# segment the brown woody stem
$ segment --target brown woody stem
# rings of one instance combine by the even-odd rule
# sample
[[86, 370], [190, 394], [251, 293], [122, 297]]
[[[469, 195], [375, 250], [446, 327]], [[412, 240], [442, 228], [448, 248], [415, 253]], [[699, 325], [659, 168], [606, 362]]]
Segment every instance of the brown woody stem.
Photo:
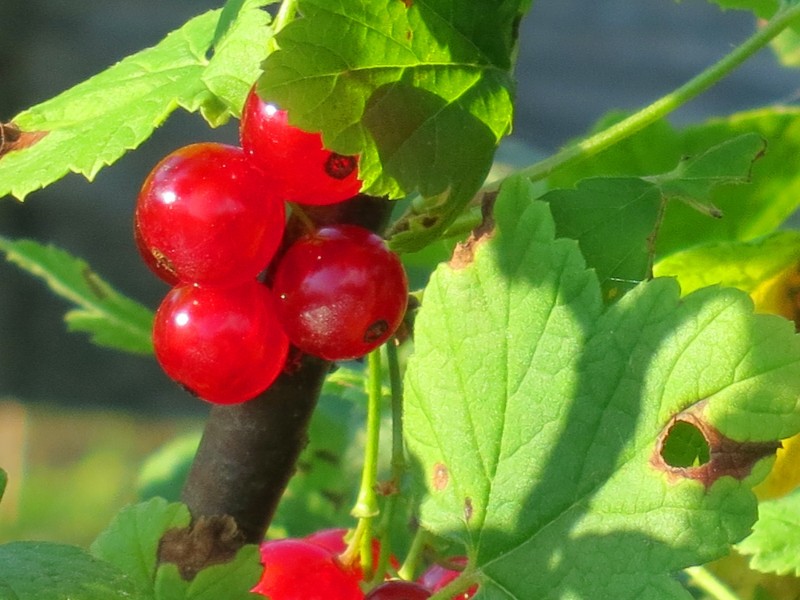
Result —
[[270, 389], [255, 400], [238, 405], [213, 407], [182, 495], [194, 518], [228, 515], [234, 519], [245, 543], [257, 543], [262, 540], [286, 486], [294, 470], [297, 459], [307, 443], [307, 428], [330, 364], [306, 355], [296, 371], [280, 376]]

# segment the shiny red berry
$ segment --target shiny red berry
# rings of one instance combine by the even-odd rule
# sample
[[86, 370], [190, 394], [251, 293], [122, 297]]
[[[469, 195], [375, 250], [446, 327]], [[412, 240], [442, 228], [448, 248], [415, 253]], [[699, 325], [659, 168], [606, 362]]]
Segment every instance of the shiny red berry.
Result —
[[408, 290], [406, 276], [399, 258], [389, 250], [381, 238], [368, 230], [351, 225], [325, 227], [299, 239], [290, 247], [277, 265], [273, 283], [280, 319], [292, 343], [305, 352], [331, 361], [350, 359], [365, 355], [388, 339], [401, 324], [406, 307]]
[[[321, 530], [308, 535], [304, 539], [325, 548], [333, 554], [338, 556], [344, 553], [347, 548], [347, 544], [344, 539], [349, 530], [342, 528], [335, 528]], [[378, 539], [373, 538], [372, 543], [372, 557], [373, 565], [377, 565], [380, 557], [381, 546]], [[346, 568], [350, 569], [358, 580], [363, 579], [363, 572], [358, 561], [355, 565], [345, 565]], [[399, 568], [399, 563], [394, 556], [389, 556], [389, 564], [396, 569]]]
[[285, 225], [285, 209], [261, 172], [253, 167], [240, 148], [216, 143], [200, 143], [184, 147], [168, 155], [149, 174], [139, 193], [135, 215], [135, 228], [138, 232], [145, 262], [156, 265], [155, 272], [161, 276], [166, 272], [180, 281], [205, 285], [232, 285], [255, 278], [268, 264], [279, 246]]
[[359, 581], [343, 568], [333, 554], [323, 547], [304, 540], [285, 539], [265, 542], [260, 546], [261, 558], [264, 568], [260, 581], [251, 591], [275, 600], [363, 600], [364, 596], [359, 585]]
[[400, 580], [392, 580], [384, 583], [374, 588], [365, 596], [365, 600], [425, 600], [433, 594], [430, 591], [418, 584], [413, 582]]
[[253, 162], [261, 167], [272, 181], [283, 200], [301, 204], [320, 205], [336, 203], [354, 196], [359, 192], [361, 185], [358, 175], [358, 162], [356, 156], [344, 156], [325, 149], [320, 134], [307, 132], [289, 124], [287, 112], [261, 99], [253, 87], [246, 100], [240, 125], [240, 140], [245, 152], [252, 157]]
[[163, 281], [171, 286], [179, 285], [180, 281], [166, 261], [160, 261], [145, 244], [142, 239], [140, 228], [137, 219], [134, 222], [134, 240], [137, 248], [143, 260], [148, 268]]
[[205, 288], [189, 285], [176, 286], [166, 297], [156, 313], [153, 331], [153, 339], [156, 356], [166, 374], [203, 399], [214, 403], [232, 404], [250, 400], [268, 388], [281, 371], [288, 351], [288, 340], [278, 321], [271, 292], [262, 284], [254, 280], [241, 285], [222, 288]]

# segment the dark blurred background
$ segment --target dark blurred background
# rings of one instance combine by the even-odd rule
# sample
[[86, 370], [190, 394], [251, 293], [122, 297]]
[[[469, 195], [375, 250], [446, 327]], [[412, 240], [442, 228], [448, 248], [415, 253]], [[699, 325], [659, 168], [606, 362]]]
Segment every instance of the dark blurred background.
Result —
[[[514, 139], [538, 151], [550, 152], [584, 131], [608, 109], [637, 109], [676, 87], [725, 54], [754, 30], [754, 18], [747, 12], [723, 12], [704, 0], [686, 0], [679, 5], [670, 0], [538, 0], [524, 23], [518, 68], [519, 88]], [[9, 264], [0, 261], [0, 398], [13, 397], [27, 404], [56, 403], [69, 406], [123, 408], [163, 415], [199, 413], [207, 409], [167, 380], [151, 357], [135, 357], [91, 345], [84, 335], [67, 333], [62, 319], [67, 304], [50, 293], [43, 284]], [[0, 0], [0, 120], [7, 121], [24, 108], [49, 98], [133, 52], [155, 43], [190, 17], [223, 3], [207, 0]], [[33, 238], [53, 243], [89, 261], [96, 271], [123, 292], [154, 308], [167, 291], [140, 262], [131, 237], [131, 216], [138, 187], [150, 168], [166, 153], [186, 143], [204, 140], [236, 141], [235, 124], [211, 131], [198, 116], [178, 111], [146, 144], [99, 174], [92, 185], [74, 174], [29, 197], [23, 206], [10, 198], [0, 199], [0, 236]], [[800, 81], [796, 72], [779, 68], [769, 49], [759, 54], [731, 77], [674, 115], [673, 121], [682, 124], [767, 103], [795, 101]]]

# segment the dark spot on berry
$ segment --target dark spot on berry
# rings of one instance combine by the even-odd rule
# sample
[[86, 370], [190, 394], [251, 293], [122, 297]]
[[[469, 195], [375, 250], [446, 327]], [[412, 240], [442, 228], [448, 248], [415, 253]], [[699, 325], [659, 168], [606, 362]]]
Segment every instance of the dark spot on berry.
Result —
[[447, 487], [449, 480], [449, 472], [446, 466], [442, 463], [435, 463], [433, 470], [433, 488], [437, 491], [442, 491]]
[[332, 178], [340, 180], [344, 179], [354, 172], [357, 166], [357, 159], [353, 156], [346, 156], [335, 153], [331, 153], [325, 164], [325, 172]]
[[363, 337], [363, 341], [368, 344], [373, 343], [383, 338], [389, 328], [389, 323], [385, 320], [381, 319], [371, 324], [366, 330]]

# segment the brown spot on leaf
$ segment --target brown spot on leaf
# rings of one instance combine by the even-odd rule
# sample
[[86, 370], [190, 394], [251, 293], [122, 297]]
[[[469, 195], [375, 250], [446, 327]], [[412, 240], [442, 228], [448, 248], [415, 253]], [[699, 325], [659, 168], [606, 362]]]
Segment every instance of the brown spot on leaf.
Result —
[[[666, 473], [671, 482], [677, 482], [684, 479], [691, 479], [701, 482], [707, 490], [721, 477], [728, 476], [741, 480], [748, 476], [756, 463], [762, 459], [774, 454], [781, 445], [779, 441], [759, 442], [740, 442], [727, 437], [706, 421], [703, 414], [707, 402], [705, 400], [674, 416], [660, 434], [650, 461], [655, 468]], [[709, 447], [709, 461], [697, 466], [683, 467], [670, 466], [663, 457], [664, 446], [671, 431], [677, 422], [689, 424], [701, 432]]]
[[23, 149], [32, 146], [48, 134], [46, 131], [38, 131], [28, 132], [20, 130], [18, 126], [10, 122], [11, 123], [0, 124], [0, 158], [10, 152]]
[[471, 519], [473, 514], [473, 506], [471, 497], [466, 497], [464, 503], [464, 513], [465, 519], [468, 523]]
[[244, 544], [244, 537], [231, 516], [216, 516], [214, 517], [202, 517], [187, 528], [174, 528], [165, 532], [160, 541], [158, 552], [159, 562], [176, 564], [183, 580], [191, 581], [199, 571], [205, 567], [230, 561]]
[[413, 0], [401, 0], [405, 6], [407, 10], [413, 6]]
[[437, 491], [441, 491], [445, 489], [449, 482], [449, 472], [445, 464], [439, 462], [434, 465], [433, 472], [433, 488]]
[[497, 196], [497, 192], [491, 192], [484, 195], [481, 201], [482, 222], [478, 227], [474, 229], [467, 240], [457, 245], [449, 262], [449, 266], [455, 270], [460, 270], [470, 265], [474, 260], [474, 255], [477, 248], [485, 241], [491, 238], [494, 232], [495, 223], [492, 212]]

